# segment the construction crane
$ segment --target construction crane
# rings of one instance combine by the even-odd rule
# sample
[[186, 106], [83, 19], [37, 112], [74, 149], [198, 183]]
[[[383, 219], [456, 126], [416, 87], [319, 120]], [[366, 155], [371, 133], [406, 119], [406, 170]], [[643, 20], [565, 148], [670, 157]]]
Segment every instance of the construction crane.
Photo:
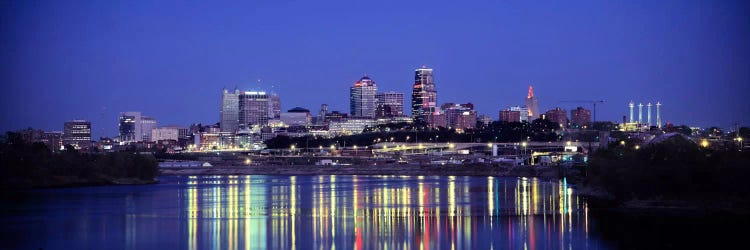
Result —
[[593, 122], [596, 122], [596, 109], [597, 103], [603, 103], [606, 101], [602, 100], [565, 100], [559, 102], [568, 103], [588, 103], [593, 105]]

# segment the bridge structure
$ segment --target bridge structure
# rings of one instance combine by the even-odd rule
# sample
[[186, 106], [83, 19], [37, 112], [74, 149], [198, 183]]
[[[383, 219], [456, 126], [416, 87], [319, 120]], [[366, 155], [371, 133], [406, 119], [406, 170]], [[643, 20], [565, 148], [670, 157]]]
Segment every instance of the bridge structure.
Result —
[[529, 152], [540, 152], [563, 151], [569, 150], [576, 151], [580, 150], [586, 152], [588, 147], [594, 148], [598, 147], [598, 142], [555, 141], [557, 142], [518, 142], [496, 143], [491, 142], [485, 143], [454, 143], [450, 142], [430, 143], [383, 142], [374, 144], [371, 148], [375, 154], [399, 153], [406, 155], [413, 154], [427, 154], [431, 152], [452, 153], [456, 153], [477, 151], [492, 152], [493, 156], [497, 156], [497, 151], [515, 150]]

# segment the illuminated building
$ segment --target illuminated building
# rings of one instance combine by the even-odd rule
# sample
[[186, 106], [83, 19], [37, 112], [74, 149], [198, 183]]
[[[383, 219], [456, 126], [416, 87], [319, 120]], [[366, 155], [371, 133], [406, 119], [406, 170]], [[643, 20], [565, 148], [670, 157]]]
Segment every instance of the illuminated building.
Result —
[[540, 117], [540, 113], [538, 104], [538, 100], [533, 91], [533, 86], [529, 86], [528, 92], [526, 100], [526, 106], [528, 113], [528, 121], [530, 122]]
[[397, 123], [412, 123], [413, 121], [411, 117], [402, 116], [400, 117], [392, 117], [382, 118], [376, 119], [376, 125], [394, 124]]
[[140, 112], [122, 112], [119, 116], [118, 131], [119, 129], [119, 138], [120, 142], [125, 143], [138, 142], [143, 141], [143, 136], [141, 122], [142, 117]]
[[273, 118], [275, 119], [280, 118], [281, 110], [281, 105], [280, 98], [277, 94], [273, 93], [269, 95], [268, 99], [269, 103], [268, 108], [269, 106], [269, 112], [268, 116], [269, 118]]
[[151, 141], [152, 135], [152, 130], [157, 127], [157, 121], [155, 118], [147, 116], [143, 116], [142, 115], [140, 124], [142, 133], [141, 138], [143, 139], [140, 141], [147, 141], [145, 142]]
[[312, 122], [312, 117], [309, 110], [299, 107], [295, 107], [297, 108], [292, 109], [287, 112], [281, 113], [280, 120], [285, 124], [291, 126], [309, 126]]
[[240, 94], [239, 99], [239, 123], [241, 127], [249, 127], [256, 125], [265, 126], [269, 119], [269, 102], [267, 93], [263, 91], [247, 91]]
[[426, 116], [434, 113], [437, 106], [437, 94], [433, 78], [433, 69], [427, 69], [425, 65], [420, 68], [415, 70], [415, 82], [412, 91], [412, 118], [416, 121], [426, 121]]
[[230, 92], [226, 89], [223, 90], [222, 97], [222, 106], [220, 112], [220, 123], [221, 131], [226, 132], [236, 132], [239, 127], [239, 99], [240, 91], [235, 88], [234, 92]]
[[329, 134], [334, 135], [349, 135], [362, 133], [366, 127], [371, 127], [375, 125], [375, 120], [367, 118], [350, 118], [343, 121], [331, 121], [329, 124]]
[[349, 116], [345, 113], [341, 113], [340, 111], [333, 111], [329, 113], [326, 113], [325, 116], [325, 120], [327, 123], [334, 122], [340, 122], [345, 120]]
[[580, 127], [589, 126], [591, 122], [591, 111], [587, 109], [580, 107], [575, 108], [577, 109], [571, 110], [571, 114], [570, 118], [571, 122], [571, 125], [578, 127]]
[[520, 122], [521, 120], [521, 111], [505, 110], [503, 110], [499, 112], [499, 120], [502, 122]]
[[464, 110], [457, 114], [453, 119], [453, 123], [448, 125], [458, 130], [472, 129], [476, 127], [477, 119], [477, 115], [475, 110]]
[[513, 106], [508, 109], [511, 111], [519, 111], [520, 113], [520, 121], [522, 122], [524, 121], [531, 122], [531, 120], [529, 120], [529, 112], [527, 107], [526, 106], [522, 107], [518, 106]]
[[180, 134], [180, 127], [169, 126], [168, 127], [164, 127], [154, 128], [152, 131], [152, 136], [151, 141], [156, 142], [160, 141], [171, 140], [178, 141]]
[[446, 118], [446, 114], [437, 110], [438, 111], [431, 112], [424, 115], [425, 121], [427, 125], [434, 128], [439, 127], [448, 127], [447, 119]]
[[73, 120], [64, 123], [64, 129], [62, 139], [64, 145], [70, 145], [78, 149], [88, 149], [91, 145], [91, 122], [84, 120]]
[[404, 99], [404, 94], [397, 92], [385, 92], [376, 94], [376, 117], [380, 118], [389, 117], [399, 117], [404, 115], [403, 111]]
[[561, 125], [561, 127], [566, 127], [567, 125], [567, 111], [558, 107], [557, 108], [550, 110], [548, 110], [545, 114], [546, 118], [551, 121], [555, 122]]
[[476, 125], [476, 112], [472, 103], [461, 104], [447, 103], [441, 106], [442, 110], [445, 115], [446, 123], [447, 126], [459, 130], [470, 128], [474, 128]]
[[482, 122], [483, 126], [487, 126], [491, 124], [493, 120], [490, 116], [486, 115], [481, 115], [477, 118], [478, 120], [478, 121]]
[[322, 125], [326, 123], [326, 115], [328, 112], [328, 105], [326, 104], [321, 104], [321, 105], [316, 122], [316, 124], [321, 125]]
[[367, 76], [364, 76], [358, 81], [350, 88], [350, 115], [357, 117], [368, 117], [372, 118], [375, 117], [377, 87], [374, 81]]

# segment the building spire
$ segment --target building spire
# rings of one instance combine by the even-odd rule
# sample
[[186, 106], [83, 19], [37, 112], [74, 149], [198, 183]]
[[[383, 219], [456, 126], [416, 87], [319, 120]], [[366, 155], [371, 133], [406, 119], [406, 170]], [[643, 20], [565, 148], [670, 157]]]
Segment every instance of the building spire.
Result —
[[528, 93], [527, 98], [531, 98], [534, 97], [533, 88], [532, 84], [531, 86], [530, 84], [528, 91]]

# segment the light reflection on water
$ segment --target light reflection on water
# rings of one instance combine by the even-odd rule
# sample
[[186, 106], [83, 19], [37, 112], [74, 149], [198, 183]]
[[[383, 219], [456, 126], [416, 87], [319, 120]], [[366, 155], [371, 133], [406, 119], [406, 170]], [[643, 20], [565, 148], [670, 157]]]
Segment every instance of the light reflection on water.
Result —
[[[215, 249], [386, 249], [539, 249], [558, 248], [575, 249], [602, 248], [601, 243], [589, 234], [590, 225], [587, 206], [564, 181], [553, 183], [528, 178], [403, 176], [209, 176], [165, 177], [159, 185], [130, 187], [104, 187], [41, 191], [36, 195], [54, 197], [55, 201], [19, 216], [18, 220], [46, 216], [49, 222], [43, 225], [31, 224], [21, 229], [52, 232], [54, 227], [68, 227], [73, 233], [67, 237], [48, 235], [35, 245], [23, 242], [20, 246], [58, 248], [62, 245], [90, 247], [121, 246], [131, 249], [158, 248]], [[78, 208], [62, 216], [53, 211], [56, 206]]]

